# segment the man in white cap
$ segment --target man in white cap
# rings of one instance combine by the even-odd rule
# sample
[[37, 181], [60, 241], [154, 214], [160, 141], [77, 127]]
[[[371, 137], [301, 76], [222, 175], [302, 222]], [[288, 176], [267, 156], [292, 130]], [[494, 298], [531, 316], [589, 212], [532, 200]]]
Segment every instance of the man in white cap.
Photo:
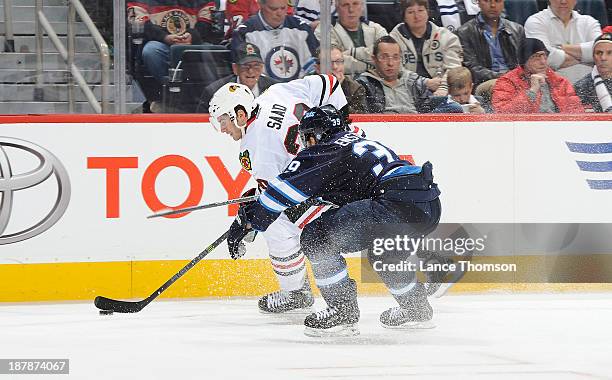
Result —
[[612, 89], [612, 31], [604, 33], [594, 41], [593, 52], [593, 57], [595, 64], [591, 72], [584, 77], [575, 84], [575, 90], [587, 110], [593, 110], [593, 112], [605, 112], [612, 113], [612, 99], [611, 95]]

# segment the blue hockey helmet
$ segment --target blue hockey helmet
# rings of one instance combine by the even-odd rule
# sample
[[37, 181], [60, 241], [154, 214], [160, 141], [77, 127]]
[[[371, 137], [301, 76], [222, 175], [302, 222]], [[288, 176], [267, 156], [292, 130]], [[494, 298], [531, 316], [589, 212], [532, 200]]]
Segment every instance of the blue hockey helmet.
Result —
[[323, 138], [338, 132], [348, 130], [348, 125], [342, 112], [337, 110], [333, 105], [326, 105], [319, 107], [314, 107], [305, 113], [299, 125], [299, 133], [301, 141], [304, 147], [308, 147], [317, 143]]

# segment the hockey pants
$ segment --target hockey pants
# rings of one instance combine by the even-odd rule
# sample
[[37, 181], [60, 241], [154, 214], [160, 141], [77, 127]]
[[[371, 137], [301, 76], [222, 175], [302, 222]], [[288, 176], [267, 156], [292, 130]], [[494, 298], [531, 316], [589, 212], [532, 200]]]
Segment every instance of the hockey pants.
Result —
[[[373, 238], [372, 233], [373, 227], [379, 227], [388, 224], [403, 224], [402, 232], [409, 237], [419, 237], [432, 231], [438, 223], [440, 214], [440, 203], [438, 198], [431, 202], [418, 203], [418, 208], [411, 203], [389, 201], [382, 198], [357, 200], [338, 209], [326, 211], [322, 216], [306, 226], [301, 236], [302, 251], [310, 260], [316, 283], [328, 305], [332, 306], [339, 303], [341, 299], [345, 302], [345, 296], [340, 294], [350, 280], [343, 253], [358, 252], [371, 247]], [[416, 283], [415, 272], [406, 271], [402, 272], [383, 271], [377, 273], [396, 300], [402, 305], [410, 291]], [[389, 260], [396, 261], [409, 259], [409, 253], [397, 253]], [[375, 258], [370, 250], [367, 256], [371, 264]]]

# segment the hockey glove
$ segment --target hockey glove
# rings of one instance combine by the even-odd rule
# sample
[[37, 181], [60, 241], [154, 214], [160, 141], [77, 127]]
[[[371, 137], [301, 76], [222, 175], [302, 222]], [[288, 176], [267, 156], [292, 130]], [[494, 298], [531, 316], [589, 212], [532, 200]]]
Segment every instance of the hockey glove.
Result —
[[229, 254], [232, 259], [236, 260], [243, 256], [246, 252], [245, 245], [243, 241], [250, 233], [255, 233], [255, 231], [248, 227], [248, 221], [247, 221], [245, 208], [240, 208], [237, 216], [230, 227], [227, 241]]
[[[250, 230], [250, 231], [243, 239], [244, 242], [248, 243], [252, 243], [255, 239], [257, 235], [258, 232], [255, 230]], [[260, 194], [260, 191], [256, 188], [251, 188], [244, 193], [243, 192], [242, 197], [246, 197]], [[243, 215], [245, 215], [246, 211], [245, 212], [246, 208], [252, 204], [257, 201], [251, 201], [249, 202], [241, 203], [239, 207], [239, 211], [241, 210], [243, 211]]]

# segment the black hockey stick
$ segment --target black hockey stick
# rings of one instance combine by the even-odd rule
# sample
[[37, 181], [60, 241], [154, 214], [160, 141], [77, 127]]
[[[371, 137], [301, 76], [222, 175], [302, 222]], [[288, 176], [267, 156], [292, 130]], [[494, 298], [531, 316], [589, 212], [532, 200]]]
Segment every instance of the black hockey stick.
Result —
[[180, 209], [168, 210], [163, 211], [147, 216], [148, 219], [160, 217], [165, 216], [173, 215], [199, 210], [234, 204], [239, 203], [244, 203], [248, 202], [255, 201], [259, 198], [259, 195], [252, 195], [254, 196], [249, 196], [233, 199], [226, 201], [217, 202], [203, 205], [189, 207]]
[[229, 230], [222, 235], [220, 237], [186, 265], [182, 269], [146, 298], [140, 301], [133, 301], [135, 302], [116, 300], [100, 296], [97, 296], [94, 301], [94, 304], [98, 309], [123, 313], [135, 313], [140, 311], [156, 298], [194, 266], [224, 241], [225, 241], [229, 233]]

